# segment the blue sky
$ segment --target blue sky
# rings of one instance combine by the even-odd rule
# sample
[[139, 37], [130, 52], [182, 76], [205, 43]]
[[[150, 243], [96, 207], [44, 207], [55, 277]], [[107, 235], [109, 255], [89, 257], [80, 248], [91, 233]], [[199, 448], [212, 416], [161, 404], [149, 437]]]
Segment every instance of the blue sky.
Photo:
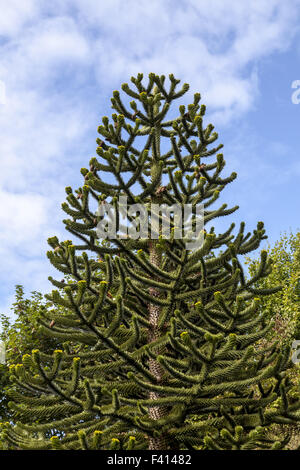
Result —
[[0, 253], [1, 259], [0, 312], [9, 313], [14, 296], [14, 284], [23, 284], [27, 293], [36, 290], [46, 292], [52, 289], [48, 276], [57, 274], [46, 259], [47, 237], [56, 235], [62, 240], [70, 238], [61, 221], [65, 217], [60, 207], [65, 198], [65, 186], [71, 186], [75, 189], [83, 184], [79, 168], [88, 166], [89, 159], [95, 155], [97, 130], [103, 115], [111, 116], [110, 100], [113, 90], [117, 89], [133, 75], [142, 72], [146, 80], [149, 72], [167, 75], [172, 72], [181, 82], [190, 84], [190, 90], [178, 105], [191, 103], [194, 92], [200, 92], [207, 107], [207, 123], [212, 122], [224, 147], [224, 156], [227, 163], [224, 174], [237, 170], [238, 178], [222, 192], [222, 201], [231, 205], [240, 204], [240, 209], [235, 215], [224, 219], [224, 228], [232, 221], [245, 221], [247, 229], [252, 231], [259, 220], [263, 219], [271, 244], [285, 231], [299, 229], [300, 129], [300, 105], [292, 103], [292, 83], [300, 78], [300, 0], [251, 0], [247, 2], [231, 0], [184, 0], [176, 2], [168, 0], [109, 0], [102, 2], [95, 0], [26, 0], [0, 0], [0, 162]]

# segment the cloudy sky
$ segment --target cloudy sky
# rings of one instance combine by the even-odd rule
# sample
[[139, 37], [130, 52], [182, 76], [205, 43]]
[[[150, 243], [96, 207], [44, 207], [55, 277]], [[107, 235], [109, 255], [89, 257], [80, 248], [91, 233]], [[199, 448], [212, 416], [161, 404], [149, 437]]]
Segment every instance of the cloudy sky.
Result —
[[0, 312], [9, 313], [16, 284], [23, 284], [27, 294], [34, 290], [46, 292], [52, 289], [47, 277], [56, 274], [46, 258], [47, 238], [56, 234], [61, 240], [70, 238], [61, 221], [65, 217], [60, 207], [65, 198], [65, 186], [71, 186], [75, 189], [82, 185], [80, 167], [86, 167], [96, 148], [97, 129], [103, 115], [111, 115], [110, 99], [113, 91], [141, 71], [146, 79], [149, 72], [167, 75], [172, 72], [181, 82], [190, 84], [190, 91], [178, 105], [191, 103], [194, 92], [200, 92], [208, 111], [207, 121], [214, 124], [224, 146], [224, 154], [227, 164], [225, 172], [237, 171], [239, 177], [223, 193], [223, 202], [240, 205], [240, 209], [230, 221], [245, 221], [249, 230], [253, 230], [258, 220], [264, 220], [271, 244], [278, 238], [282, 232], [299, 229], [300, 127], [300, 95], [294, 87], [300, 79], [300, 0], [294, 0], [235, 0], [183, 0], [175, 2], [170, 0], [109, 0], [102, 2], [95, 0], [9, 0], [0, 0], [0, 237], [1, 275], [0, 292]]

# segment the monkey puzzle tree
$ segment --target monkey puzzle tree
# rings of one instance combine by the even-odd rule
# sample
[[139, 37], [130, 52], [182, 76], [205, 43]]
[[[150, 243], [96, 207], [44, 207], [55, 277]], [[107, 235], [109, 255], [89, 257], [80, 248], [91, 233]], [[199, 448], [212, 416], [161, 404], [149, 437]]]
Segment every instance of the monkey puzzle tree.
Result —
[[[56, 289], [48, 297], [53, 303], [68, 310], [69, 316], [47, 311], [40, 323], [43, 331], [63, 342], [63, 348], [50, 355], [34, 350], [23, 358], [23, 363], [12, 368], [11, 406], [19, 420], [16, 426], [4, 425], [3, 437], [12, 443], [26, 449], [208, 449], [282, 448], [288, 439], [274, 443], [265, 437], [263, 429], [271, 423], [288, 423], [300, 419], [299, 404], [291, 401], [285, 371], [291, 365], [288, 348], [279, 354], [272, 345], [266, 350], [255, 350], [253, 346], [271, 327], [259, 310], [259, 297], [278, 291], [277, 287], [259, 289], [254, 286], [257, 280], [271, 273], [271, 262], [262, 250], [260, 264], [250, 280], [246, 280], [238, 257], [258, 248], [266, 233], [260, 221], [252, 234], [244, 232], [245, 224], [241, 223], [237, 234], [233, 235], [234, 223], [225, 233], [216, 234], [212, 222], [215, 218], [232, 214], [238, 207], [228, 209], [226, 205], [212, 209], [224, 187], [236, 178], [236, 174], [222, 178], [221, 173], [225, 165], [220, 145], [210, 146], [219, 138], [211, 124], [204, 126], [205, 105], [199, 105], [200, 94], [196, 93], [192, 104], [179, 106], [180, 117], [165, 120], [170, 104], [189, 90], [187, 83], [176, 93], [179, 81], [171, 74], [169, 90], [165, 88], [165, 77], [150, 73], [147, 86], [142, 83], [143, 74], [130, 78], [136, 90], [123, 83], [122, 90], [132, 98], [129, 111], [118, 91], [113, 92], [112, 107], [118, 112], [112, 115], [112, 123], [106, 116], [98, 130], [103, 140], [98, 139], [97, 158], [91, 158], [89, 170], [83, 167], [84, 185], [74, 192], [66, 187], [67, 201], [62, 206], [69, 218], [64, 221], [66, 228], [79, 242], [50, 239], [49, 259], [56, 268], [71, 279], [68, 284], [49, 278]], [[105, 217], [98, 207], [109, 204], [115, 211], [117, 229], [122, 225], [118, 203], [120, 197], [127, 198], [128, 206], [141, 203], [146, 210], [146, 219], [156, 226], [154, 233], [143, 237], [113, 237], [107, 244], [98, 242], [98, 229]], [[190, 232], [181, 239], [175, 236], [178, 220], [172, 214], [170, 237], [164, 237], [161, 229], [164, 218], [158, 211], [150, 216], [150, 207], [160, 205], [170, 206], [204, 207], [203, 243], [195, 249], [187, 249], [187, 242], [194, 239]], [[127, 215], [128, 229], [142, 225], [140, 219], [128, 209]], [[57, 429], [60, 435], [46, 439], [51, 417], [51, 429]], [[29, 416], [39, 420], [38, 424], [25, 424]], [[171, 145], [164, 151], [167, 141]], [[198, 221], [194, 218], [191, 227]]]

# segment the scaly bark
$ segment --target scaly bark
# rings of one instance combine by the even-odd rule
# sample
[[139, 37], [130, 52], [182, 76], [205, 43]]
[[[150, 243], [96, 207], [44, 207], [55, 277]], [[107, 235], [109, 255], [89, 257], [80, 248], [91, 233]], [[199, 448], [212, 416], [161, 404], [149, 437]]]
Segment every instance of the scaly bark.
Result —
[[[151, 327], [149, 331], [148, 340], [150, 342], [157, 340], [160, 336], [159, 321], [161, 307], [150, 303], [148, 307], [149, 313], [149, 320]], [[156, 377], [157, 383], [163, 383], [164, 370], [159, 362], [151, 358], [149, 360], [149, 371]], [[168, 440], [166, 435], [155, 438], [150, 438], [149, 445], [149, 449], [158, 450], [164, 450], [168, 449]], [[154, 241], [149, 243], [150, 258], [150, 262], [159, 268], [161, 256]], [[149, 414], [150, 418], [156, 420], [161, 418], [166, 415], [168, 411], [166, 406], [160, 406], [150, 407]], [[159, 297], [160, 295], [159, 289], [155, 288], [149, 288], [149, 294], [155, 297]], [[155, 400], [161, 396], [156, 392], [150, 392], [149, 397], [150, 399]], [[162, 352], [161, 347], [160, 350], [153, 351], [158, 355]]]
[[[149, 343], [156, 340], [160, 337], [159, 319], [161, 311], [161, 307], [150, 303], [148, 307], [150, 327], [148, 339]], [[158, 159], [160, 156], [160, 130], [158, 126], [155, 126], [154, 138], [152, 143], [153, 161], [152, 160], [151, 175], [152, 181], [156, 179], [156, 173], [158, 170]], [[149, 358], [149, 371], [156, 377], [157, 383], [161, 384], [163, 382], [164, 370], [162, 366], [155, 359]], [[149, 243], [149, 254], [150, 262], [155, 266], [160, 267], [161, 261], [161, 255], [157, 247], [157, 241], [152, 239]], [[158, 450], [163, 450], [168, 449], [168, 440], [166, 435], [155, 438], [150, 438], [149, 445], [149, 449]], [[150, 418], [157, 420], [161, 418], [167, 414], [168, 410], [166, 406], [155, 406], [150, 408], [149, 413]], [[159, 218], [155, 220], [151, 220], [151, 224], [157, 233], [160, 233]], [[160, 291], [156, 288], [149, 288], [149, 293], [154, 297], [160, 297]], [[150, 399], [155, 400], [159, 398], [159, 394], [156, 392], [150, 392], [149, 397]], [[159, 198], [152, 194], [151, 201], [153, 203], [159, 203]], [[154, 108], [154, 115], [159, 112], [159, 103], [157, 103]], [[164, 351], [160, 347], [159, 350], [152, 351], [158, 355]], [[154, 93], [159, 92], [156, 87]]]

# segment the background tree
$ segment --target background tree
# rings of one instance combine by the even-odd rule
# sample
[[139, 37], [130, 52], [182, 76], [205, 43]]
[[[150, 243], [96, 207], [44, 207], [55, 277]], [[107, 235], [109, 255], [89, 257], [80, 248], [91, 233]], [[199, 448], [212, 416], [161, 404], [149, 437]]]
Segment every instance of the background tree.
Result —
[[[295, 339], [300, 339], [300, 233], [294, 234], [288, 234], [284, 233], [280, 238], [272, 247], [269, 243], [266, 251], [273, 260], [273, 264], [272, 271], [268, 277], [257, 279], [255, 286], [262, 288], [268, 288], [274, 285], [281, 285], [283, 288], [271, 296], [263, 297], [260, 308], [267, 316], [271, 320], [275, 320], [274, 326], [265, 340], [275, 339], [279, 340], [280, 345], [290, 342]], [[251, 277], [257, 269], [259, 265], [260, 260], [253, 257], [246, 257], [246, 264], [249, 268], [249, 273]]]
[[[256, 346], [266, 348], [272, 343], [276, 342], [278, 351], [286, 345], [292, 346], [294, 340], [300, 340], [300, 232], [294, 234], [290, 232], [289, 234], [285, 233], [281, 235], [280, 239], [275, 242], [273, 246], [268, 244], [267, 251], [273, 260], [272, 271], [268, 277], [257, 280], [256, 287], [267, 288], [275, 284], [281, 285], [283, 288], [273, 295], [267, 297], [263, 297], [260, 306], [260, 311], [266, 315], [269, 319], [274, 321], [274, 326], [263, 339]], [[280, 436], [288, 430], [293, 435], [288, 447], [294, 449], [300, 447], [299, 430], [299, 424], [293, 425], [274, 425], [270, 426], [270, 433], [275, 436]], [[286, 373], [294, 386], [290, 390], [289, 394], [295, 399], [299, 399], [299, 381], [300, 375], [299, 364], [297, 364]], [[259, 264], [259, 259], [252, 256], [246, 258], [246, 264], [249, 268], [249, 275], [252, 276], [257, 269]]]
[[32, 349], [39, 348], [46, 353], [52, 352], [59, 344], [57, 340], [41, 334], [37, 327], [37, 319], [42, 316], [42, 312], [55, 306], [50, 301], [46, 301], [41, 293], [36, 291], [32, 292], [30, 298], [25, 298], [23, 286], [17, 285], [15, 291], [15, 300], [11, 306], [12, 316], [0, 315], [0, 321], [1, 329], [0, 340], [5, 344], [6, 358], [6, 364], [1, 364], [1, 379], [0, 400], [1, 406], [0, 410], [1, 421], [11, 419], [11, 413], [7, 406], [7, 400], [6, 389], [10, 384], [8, 378], [8, 370], [10, 365], [21, 363], [24, 354], [30, 354]]
[[13, 422], [13, 414], [8, 406], [9, 398], [9, 391], [13, 386], [10, 380], [9, 367], [21, 363], [23, 355], [30, 354], [33, 349], [39, 348], [44, 352], [49, 354], [61, 344], [55, 339], [43, 334], [38, 329], [37, 320], [47, 309], [56, 308], [49, 300], [45, 301], [44, 295], [36, 291], [32, 292], [30, 297], [26, 298], [24, 292], [23, 286], [17, 285], [15, 289], [15, 300], [11, 306], [12, 316], [3, 315], [5, 314], [0, 315], [0, 340], [5, 344], [5, 363], [0, 365], [0, 420], [4, 422]]
[[[236, 173], [222, 178], [221, 173], [225, 165], [221, 144], [211, 147], [218, 137], [212, 124], [203, 125], [205, 106], [199, 105], [200, 94], [195, 92], [193, 104], [179, 106], [179, 117], [165, 121], [171, 103], [189, 90], [187, 83], [177, 92], [178, 81], [171, 73], [169, 90], [165, 86], [165, 77], [150, 73], [148, 85], [142, 84], [143, 74], [131, 78], [135, 90], [123, 83], [122, 90], [132, 98], [129, 111], [116, 90], [113, 94], [112, 106], [119, 114], [112, 114], [112, 124], [106, 116], [98, 130], [105, 140], [97, 139], [99, 159], [92, 157], [89, 170], [83, 167], [84, 185], [74, 192], [71, 187], [66, 187], [67, 201], [62, 206], [69, 217], [64, 222], [68, 231], [79, 240], [77, 244], [70, 240], [60, 242], [56, 236], [50, 239], [49, 261], [63, 274], [71, 277], [68, 284], [49, 278], [56, 289], [46, 298], [69, 313], [65, 316], [55, 311], [46, 311], [40, 323], [42, 331], [64, 344], [51, 355], [37, 350], [23, 357], [23, 363], [11, 369], [15, 387], [10, 393], [13, 400], [10, 405], [20, 421], [15, 427], [5, 424], [3, 435], [7, 441], [26, 449], [120, 449], [214, 448], [218, 449], [279, 448], [284, 446], [289, 438], [274, 442], [264, 435], [264, 428], [273, 423], [298, 421], [300, 401], [292, 401], [288, 394], [290, 385], [285, 372], [292, 365], [287, 348], [278, 353], [274, 347], [255, 350], [254, 346], [273, 327], [259, 309], [260, 297], [277, 292], [278, 288], [255, 288], [256, 281], [270, 274], [272, 264], [263, 250], [258, 269], [247, 281], [238, 257], [257, 249], [266, 236], [262, 221], [252, 233], [245, 233], [245, 224], [241, 223], [237, 234], [233, 235], [234, 224], [224, 233], [216, 234], [212, 222], [215, 218], [232, 214], [239, 206], [228, 209], [226, 204], [211, 210], [223, 189], [236, 178]], [[156, 237], [114, 237], [108, 246], [97, 244], [97, 226], [102, 219], [97, 210], [108, 202], [118, 211], [119, 196], [128, 197], [128, 204], [143, 203], [149, 213], [154, 204], [204, 206], [204, 241], [200, 248], [190, 251], [186, 245], [192, 236], [176, 239], [175, 232], [177, 222], [173, 216], [171, 236], [164, 238], [160, 227]], [[49, 427], [59, 430], [61, 437], [46, 438]], [[126, 216], [131, 228], [138, 222], [133, 213]], [[157, 213], [151, 219], [158, 226], [163, 217]], [[39, 420], [39, 424], [28, 424], [29, 415]], [[120, 233], [122, 222], [119, 217], [116, 222]], [[271, 405], [280, 398], [280, 406], [275, 408]], [[189, 422], [197, 414], [198, 422]], [[165, 152], [163, 143], [171, 146]], [[213, 162], [203, 163], [214, 156]], [[95, 257], [89, 259], [87, 250]]]

